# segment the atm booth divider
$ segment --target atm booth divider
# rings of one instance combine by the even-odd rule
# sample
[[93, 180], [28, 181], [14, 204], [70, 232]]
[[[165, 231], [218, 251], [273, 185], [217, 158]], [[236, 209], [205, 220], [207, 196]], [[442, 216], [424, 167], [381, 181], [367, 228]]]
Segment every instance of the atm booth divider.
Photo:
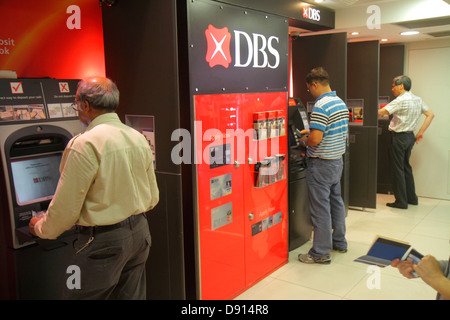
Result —
[[0, 290], [0, 296], [5, 299], [61, 299], [62, 287], [66, 284], [69, 255], [73, 254], [72, 243], [75, 237], [74, 232], [69, 230], [55, 240], [45, 240], [34, 237], [29, 233], [28, 224], [32, 217], [46, 210], [56, 189], [59, 178], [59, 167], [63, 151], [71, 138], [84, 130], [74, 110], [70, 107], [75, 98], [78, 80], [38, 79], [0, 79], [0, 108], [1, 112], [0, 133], [1, 175], [0, 187], [1, 193], [1, 215], [0, 254], [3, 265], [0, 269], [1, 277], [5, 279]]

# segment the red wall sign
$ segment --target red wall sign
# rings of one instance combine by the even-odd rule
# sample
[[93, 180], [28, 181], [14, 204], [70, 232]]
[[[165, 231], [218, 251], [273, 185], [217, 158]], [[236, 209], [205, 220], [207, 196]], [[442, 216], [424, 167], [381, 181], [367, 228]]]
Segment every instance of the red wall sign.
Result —
[[16, 71], [19, 78], [32, 77], [42, 78], [47, 77], [66, 79], [81, 78], [90, 75], [105, 76], [105, 69], [102, 22], [101, 8], [98, 1], [88, 0], [43, 0], [39, 1], [27, 0], [20, 1], [0, 1], [0, 70], [9, 70]]

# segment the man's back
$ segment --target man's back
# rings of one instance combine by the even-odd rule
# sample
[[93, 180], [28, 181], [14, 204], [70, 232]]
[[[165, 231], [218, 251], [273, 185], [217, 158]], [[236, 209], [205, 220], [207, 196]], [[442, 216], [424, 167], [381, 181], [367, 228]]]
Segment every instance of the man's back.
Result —
[[345, 152], [348, 134], [348, 122], [349, 116], [348, 109], [344, 102], [333, 92], [327, 93], [318, 98], [311, 115], [311, 128], [320, 130], [324, 132], [322, 140], [318, 146], [308, 148], [308, 157], [316, 157], [324, 159], [337, 159]]
[[154, 175], [153, 158], [149, 145], [144, 136], [135, 130], [121, 123], [116, 113], [109, 113], [96, 118], [87, 132], [78, 137], [70, 147], [70, 151], [83, 155], [82, 162], [91, 167], [91, 174], [95, 175], [94, 180], [86, 196], [86, 200], [82, 209], [79, 224], [84, 225], [99, 225], [116, 223], [131, 215], [149, 210], [155, 206], [159, 199], [159, 195]]
[[389, 126], [389, 130], [396, 132], [403, 132], [414, 131], [416, 128], [421, 115], [425, 111], [429, 110], [428, 106], [424, 104], [421, 98], [415, 95], [412, 92], [408, 91], [400, 95], [385, 107], [388, 112], [394, 116]]

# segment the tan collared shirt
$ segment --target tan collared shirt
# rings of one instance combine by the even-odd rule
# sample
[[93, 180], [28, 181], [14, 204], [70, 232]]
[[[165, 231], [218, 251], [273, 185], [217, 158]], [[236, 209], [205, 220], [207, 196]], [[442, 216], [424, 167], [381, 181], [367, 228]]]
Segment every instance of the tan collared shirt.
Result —
[[95, 118], [90, 124], [85, 132], [73, 138], [68, 144], [65, 150], [61, 161], [60, 170], [61, 175], [55, 194], [43, 219], [39, 220], [35, 226], [35, 232], [40, 238], [54, 239], [74, 225], [90, 226], [115, 224], [133, 215], [149, 211], [159, 202], [159, 194], [153, 164], [153, 156], [148, 142], [141, 133], [123, 124], [116, 113], [106, 113]]

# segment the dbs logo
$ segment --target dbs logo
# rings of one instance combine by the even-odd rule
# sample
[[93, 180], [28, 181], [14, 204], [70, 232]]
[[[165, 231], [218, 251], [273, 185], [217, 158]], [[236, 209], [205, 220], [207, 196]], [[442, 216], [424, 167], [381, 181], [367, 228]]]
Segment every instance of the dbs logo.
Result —
[[312, 8], [303, 8], [303, 18], [312, 20], [316, 21], [320, 21], [320, 10]]
[[227, 27], [221, 28], [223, 29], [218, 29], [211, 25], [209, 25], [208, 29], [205, 30], [205, 33], [207, 41], [207, 47], [206, 60], [211, 68], [217, 65], [221, 65], [227, 69], [232, 60], [231, 58], [230, 49], [231, 34], [229, 32]]
[[[233, 67], [240, 68], [244, 68], [248, 67], [255, 68], [266, 68], [277, 69], [280, 63], [280, 55], [276, 47], [279, 45], [279, 38], [275, 36], [267, 37], [261, 34], [253, 33], [250, 36], [247, 32], [236, 30], [231, 30], [234, 34], [234, 58], [235, 62]], [[218, 65], [228, 68], [233, 59], [230, 52], [230, 44], [232, 36], [227, 27], [218, 29], [211, 25], [205, 31], [207, 42], [207, 47], [206, 60], [211, 68]]]

